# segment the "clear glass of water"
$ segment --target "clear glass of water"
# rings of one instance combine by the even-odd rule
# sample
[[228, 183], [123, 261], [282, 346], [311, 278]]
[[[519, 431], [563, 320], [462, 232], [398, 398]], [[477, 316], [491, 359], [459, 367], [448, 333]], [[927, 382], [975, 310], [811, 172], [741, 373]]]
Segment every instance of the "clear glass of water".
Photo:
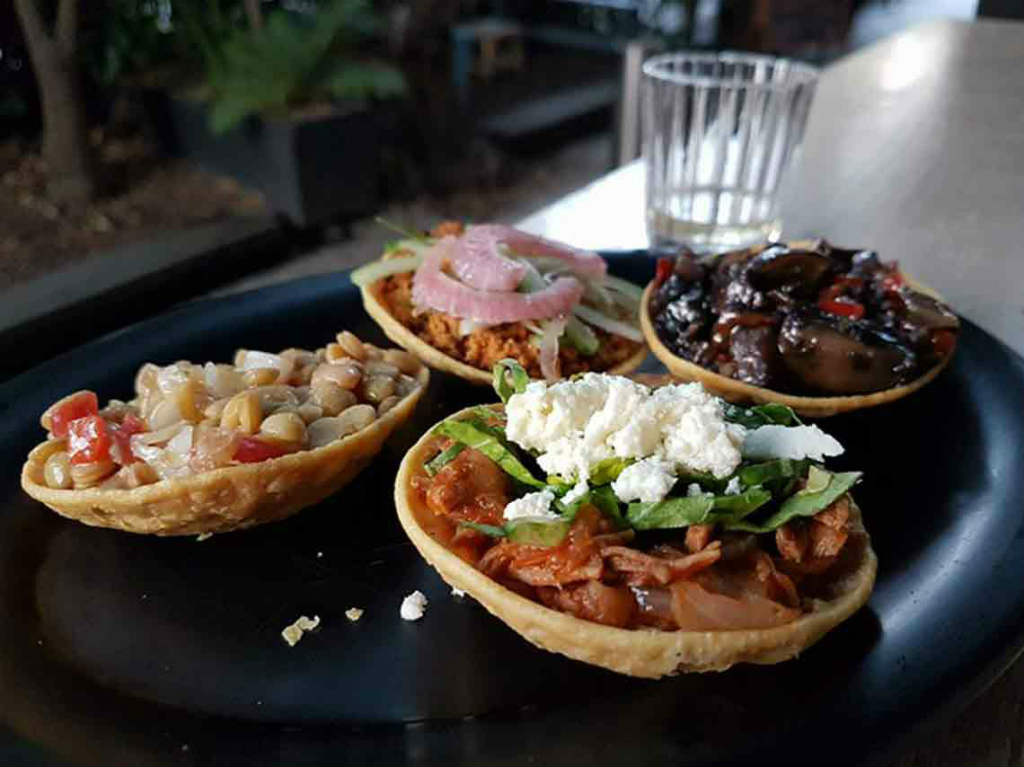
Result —
[[728, 250], [780, 237], [782, 225], [778, 209], [778, 188], [800, 147], [818, 76], [817, 68], [786, 59], [752, 54], [680, 52], [657, 55], [643, 65], [643, 153], [646, 167], [647, 227], [652, 245], [684, 244], [699, 252]]

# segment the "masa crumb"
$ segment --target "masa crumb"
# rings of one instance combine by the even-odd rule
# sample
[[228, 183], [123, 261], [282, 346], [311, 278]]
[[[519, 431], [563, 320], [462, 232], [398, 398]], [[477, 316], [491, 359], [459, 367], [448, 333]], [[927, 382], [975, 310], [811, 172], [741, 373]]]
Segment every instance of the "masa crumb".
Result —
[[356, 622], [360, 620], [364, 613], [363, 609], [356, 607], [352, 607], [345, 611], [345, 616], [348, 620], [352, 622]]
[[301, 639], [304, 634], [317, 628], [320, 624], [320, 620], [319, 616], [315, 616], [311, 619], [303, 614], [292, 624], [284, 628], [281, 633], [283, 639], [287, 642], [289, 646], [294, 647]]

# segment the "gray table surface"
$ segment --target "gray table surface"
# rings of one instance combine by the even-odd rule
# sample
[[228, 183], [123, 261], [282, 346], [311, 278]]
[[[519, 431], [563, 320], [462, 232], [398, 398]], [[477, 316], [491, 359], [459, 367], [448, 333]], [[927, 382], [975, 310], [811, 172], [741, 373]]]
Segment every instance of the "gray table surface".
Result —
[[[871, 247], [942, 292], [961, 314], [981, 325], [1019, 353], [1024, 351], [1024, 24], [1008, 22], [936, 22], [920, 26], [851, 55], [824, 70], [814, 102], [799, 166], [793, 169], [783, 204], [784, 237], [824, 236], [838, 244]], [[1000, 680], [959, 715], [898, 755], [898, 765], [978, 764], [1021, 765], [1024, 736], [1024, 661], [1018, 661]], [[646, 248], [642, 163], [632, 162], [520, 222], [523, 228], [583, 247], [614, 249]]]
[[[782, 208], [785, 237], [823, 236], [839, 245], [874, 248], [884, 259], [896, 259], [910, 273], [940, 291], [961, 314], [982, 326], [1020, 353], [1024, 353], [1024, 24], [1009, 22], [968, 22], [940, 21], [919, 26], [846, 57], [824, 70], [813, 105], [801, 156], [785, 183]], [[644, 169], [638, 160], [521, 221], [522, 228], [583, 247], [640, 249], [648, 244], [644, 218]]]

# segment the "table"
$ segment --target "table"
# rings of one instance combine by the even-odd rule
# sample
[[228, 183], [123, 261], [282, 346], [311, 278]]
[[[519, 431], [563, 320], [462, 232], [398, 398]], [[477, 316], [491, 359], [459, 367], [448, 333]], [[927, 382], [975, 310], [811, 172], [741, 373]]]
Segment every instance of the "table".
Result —
[[[813, 105], [801, 157], [783, 189], [782, 210], [786, 237], [822, 235], [840, 245], [872, 247], [945, 295], [960, 313], [989, 331], [1020, 353], [1024, 353], [1024, 26], [1015, 22], [939, 22], [919, 26], [848, 56], [824, 70]], [[522, 228], [584, 247], [612, 249], [644, 248], [648, 243], [644, 219], [644, 170], [639, 161], [619, 169], [520, 222]]]
[[[824, 70], [809, 121], [802, 156], [784, 193], [783, 214], [787, 238], [822, 234], [838, 244], [873, 247], [943, 293], [958, 310], [1016, 350], [1024, 354], [1024, 54], [1024, 24], [1008, 22], [941, 22], [921, 25], [843, 59]], [[644, 217], [644, 169], [634, 161], [518, 223], [532, 232], [594, 249], [634, 249], [648, 246]], [[1024, 764], [1024, 660], [1020, 660], [996, 684], [944, 727], [900, 756], [899, 764]]]

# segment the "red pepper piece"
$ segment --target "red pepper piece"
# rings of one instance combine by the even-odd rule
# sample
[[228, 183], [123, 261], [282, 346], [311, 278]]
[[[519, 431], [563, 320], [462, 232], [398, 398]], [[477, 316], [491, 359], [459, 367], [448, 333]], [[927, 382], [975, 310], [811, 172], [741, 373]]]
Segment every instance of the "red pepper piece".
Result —
[[663, 282], [665, 282], [672, 273], [673, 269], [673, 263], [671, 259], [667, 258], [658, 258], [656, 266], [655, 284], [660, 286]]
[[855, 320], [861, 319], [865, 313], [865, 309], [860, 303], [840, 297], [836, 299], [823, 299], [819, 301], [819, 308], [828, 313], [849, 318]]
[[70, 462], [74, 464], [90, 463], [105, 460], [110, 457], [111, 437], [106, 421], [97, 415], [93, 415], [73, 420], [67, 425], [68, 450]]

